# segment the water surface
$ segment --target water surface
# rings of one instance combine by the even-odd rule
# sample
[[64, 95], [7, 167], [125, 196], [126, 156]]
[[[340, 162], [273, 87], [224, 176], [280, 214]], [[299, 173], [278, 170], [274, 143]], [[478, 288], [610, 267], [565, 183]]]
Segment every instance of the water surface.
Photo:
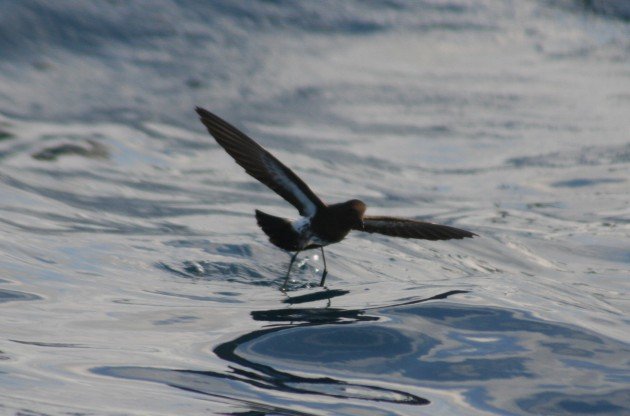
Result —
[[[628, 311], [630, 212], [630, 92], [628, 11], [623, 2], [538, 1], [211, 2], [179, 1], [44, 2], [0, 2], [0, 155], [0, 414], [77, 414], [384, 415], [615, 415], [630, 414]], [[255, 224], [254, 209], [290, 217], [298, 215], [290, 205], [244, 173], [205, 132], [193, 110], [197, 104], [214, 111], [249, 133], [299, 174], [325, 202], [364, 199], [371, 214], [407, 216], [469, 229], [481, 237], [464, 241], [427, 243], [358, 233], [327, 250], [329, 290], [317, 288], [323, 263], [315, 252], [302, 256], [286, 296], [279, 291], [290, 256], [272, 246]]]

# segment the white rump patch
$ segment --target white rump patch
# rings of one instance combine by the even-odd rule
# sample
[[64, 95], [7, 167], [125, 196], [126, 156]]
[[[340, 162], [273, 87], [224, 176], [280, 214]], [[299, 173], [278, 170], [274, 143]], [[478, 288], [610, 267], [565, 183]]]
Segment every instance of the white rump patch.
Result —
[[292, 225], [295, 230], [298, 234], [303, 235], [310, 225], [310, 218], [306, 217], [303, 217], [293, 222], [292, 221]]
[[292, 226], [297, 233], [299, 234], [299, 238], [301, 246], [305, 247], [312, 244], [324, 246], [330, 243], [319, 239], [310, 232], [310, 228], [311, 218], [307, 217], [303, 217], [292, 222]]

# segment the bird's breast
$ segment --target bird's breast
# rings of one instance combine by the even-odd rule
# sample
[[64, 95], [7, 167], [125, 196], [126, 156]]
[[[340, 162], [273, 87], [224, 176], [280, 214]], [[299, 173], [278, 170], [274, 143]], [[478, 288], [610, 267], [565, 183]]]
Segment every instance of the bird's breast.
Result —
[[335, 243], [340, 241], [347, 236], [351, 228], [337, 217], [328, 215], [324, 216], [319, 217], [315, 216], [311, 222], [310, 228], [320, 241], [324, 241], [328, 244]]

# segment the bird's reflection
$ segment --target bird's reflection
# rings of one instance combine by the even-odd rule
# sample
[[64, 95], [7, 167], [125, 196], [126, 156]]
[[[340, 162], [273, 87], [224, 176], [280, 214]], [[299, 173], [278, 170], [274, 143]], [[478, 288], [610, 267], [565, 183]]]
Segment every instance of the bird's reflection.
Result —
[[[627, 345], [581, 328], [539, 319], [524, 311], [439, 301], [466, 291], [455, 290], [436, 294], [430, 297], [401, 299], [391, 304], [362, 309], [290, 307], [250, 312], [253, 320], [266, 323], [263, 327], [218, 345], [212, 350], [219, 359], [213, 365], [227, 364], [225, 369], [202, 370], [140, 367], [103, 367], [92, 370], [97, 373], [115, 377], [156, 382], [232, 402], [257, 414], [303, 415], [303, 409], [311, 409], [316, 413], [393, 415], [400, 404], [415, 406], [429, 404], [429, 399], [420, 396], [435, 390], [462, 392], [457, 401], [476, 408], [493, 409], [498, 413], [518, 414], [536, 408], [546, 414], [567, 414], [566, 409], [585, 408], [599, 414], [624, 409], [623, 395], [618, 386], [627, 374], [622, 368], [627, 360]], [[294, 297], [299, 303], [334, 299], [344, 295], [339, 291], [324, 291], [314, 295]], [[587, 384], [578, 390], [564, 387], [564, 374], [573, 373]], [[586, 393], [596, 391], [597, 379], [609, 379], [609, 385], [599, 393]], [[441, 400], [436, 396], [431, 396], [432, 402]]]
[[[348, 309], [328, 307], [324, 308], [285, 308], [251, 312], [252, 318], [257, 321], [272, 322], [277, 326], [252, 332], [218, 346], [214, 350], [215, 354], [224, 360], [237, 365], [231, 367], [232, 376], [244, 382], [258, 386], [286, 392], [316, 394], [323, 394], [331, 397], [358, 398], [370, 400], [420, 405], [430, 403], [427, 399], [402, 391], [361, 384], [349, 383], [329, 377], [305, 377], [276, 369], [269, 365], [257, 362], [239, 353], [240, 347], [252, 344], [262, 338], [271, 336], [291, 328], [333, 324], [347, 325], [352, 323], [379, 320], [379, 316], [367, 314], [367, 309]], [[285, 302], [295, 304], [327, 299], [344, 295], [350, 292], [339, 290], [327, 290], [316, 293], [290, 298]], [[442, 293], [426, 298], [405, 301], [390, 306], [415, 304], [438, 299], [443, 299], [466, 291], [455, 290]]]
[[327, 289], [323, 290], [298, 296], [290, 296], [287, 292], [287, 297], [283, 301], [283, 303], [292, 304], [299, 304], [312, 302], [316, 301], [325, 300], [329, 301], [334, 298], [348, 294], [351, 291], [345, 290], [332, 290]]
[[[369, 314], [367, 309], [319, 308], [284, 308], [279, 309], [251, 311], [253, 320], [272, 323], [272, 327], [251, 332], [217, 346], [213, 351], [220, 358], [230, 364], [227, 372], [191, 370], [178, 370], [135, 367], [105, 367], [93, 370], [98, 373], [119, 377], [160, 382], [185, 390], [222, 398], [231, 397], [264, 414], [269, 411], [282, 414], [295, 414], [291, 411], [260, 401], [260, 388], [274, 395], [285, 393], [304, 395], [309, 398], [320, 396], [415, 405], [425, 405], [431, 403], [426, 398], [404, 391], [367, 383], [348, 382], [328, 376], [304, 376], [263, 363], [265, 358], [259, 360], [247, 354], [249, 346], [266, 339], [283, 338], [282, 332], [304, 327], [314, 327], [324, 325], [348, 325], [361, 322], [378, 321], [381, 317]], [[295, 304], [332, 299], [350, 293], [342, 290], [326, 290], [320, 292], [288, 298], [286, 303]], [[395, 331], [384, 330], [380, 332], [372, 329], [370, 333], [378, 335], [371, 342], [391, 341], [394, 346], [406, 345], [396, 338]], [[445, 298], [465, 291], [449, 291], [426, 298], [404, 301], [390, 306], [413, 304]], [[348, 401], [345, 406], [350, 413], [366, 411], [363, 406]], [[299, 349], [309, 346], [298, 343], [294, 348]], [[321, 407], [328, 406], [318, 402]]]
[[377, 317], [365, 315], [367, 311], [375, 309], [381, 309], [385, 307], [394, 307], [417, 304], [433, 300], [442, 300], [454, 295], [468, 293], [468, 291], [462, 290], [453, 290], [445, 292], [426, 298], [421, 298], [407, 299], [403, 301], [393, 302], [392, 304], [375, 306], [370, 308], [358, 309], [343, 309], [331, 307], [331, 299], [350, 293], [348, 290], [325, 290], [304, 295], [286, 298], [283, 302], [293, 305], [312, 302], [316, 301], [327, 300], [329, 304], [324, 308], [285, 308], [261, 311], [252, 311], [251, 315], [254, 320], [259, 321], [276, 322], [274, 323], [283, 322], [293, 324], [302, 322], [316, 324], [330, 324], [344, 322], [369, 321], [379, 320]]

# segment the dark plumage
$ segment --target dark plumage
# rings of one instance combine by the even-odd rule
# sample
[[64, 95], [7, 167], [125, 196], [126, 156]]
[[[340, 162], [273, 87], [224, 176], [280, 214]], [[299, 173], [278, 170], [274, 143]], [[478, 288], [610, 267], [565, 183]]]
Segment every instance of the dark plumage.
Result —
[[453, 227], [425, 222], [409, 219], [384, 216], [364, 216], [364, 227], [363, 231], [371, 233], [378, 233], [395, 237], [436, 240], [461, 239], [477, 235], [465, 230]]
[[462, 229], [409, 219], [384, 216], [365, 216], [366, 205], [361, 201], [355, 199], [339, 204], [325, 205], [297, 175], [249, 137], [219, 117], [197, 106], [196, 110], [209, 132], [236, 162], [249, 174], [270, 188], [287, 201], [297, 208], [302, 218], [295, 221], [273, 216], [256, 210], [257, 223], [269, 238], [270, 242], [282, 249], [296, 252], [292, 257], [283, 287], [287, 284], [291, 267], [298, 253], [304, 249], [321, 248], [324, 265], [324, 269], [320, 285], [324, 286], [327, 270], [323, 247], [340, 241], [352, 230], [383, 234], [396, 237], [435, 240], [461, 239], [476, 236], [476, 234]]

